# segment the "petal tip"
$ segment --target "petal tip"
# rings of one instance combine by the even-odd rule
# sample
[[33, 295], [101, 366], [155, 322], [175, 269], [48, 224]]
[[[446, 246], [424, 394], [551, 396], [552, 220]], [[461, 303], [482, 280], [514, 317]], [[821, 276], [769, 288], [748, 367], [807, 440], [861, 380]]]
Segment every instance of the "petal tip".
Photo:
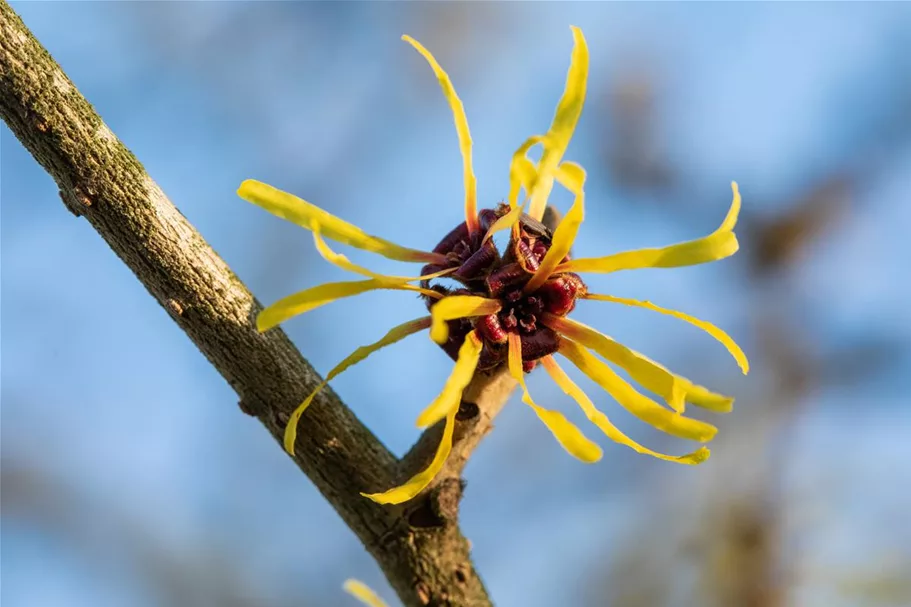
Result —
[[703, 463], [709, 459], [711, 455], [711, 450], [704, 446], [692, 454], [692, 458], [684, 462], [693, 465], [698, 465]]
[[433, 341], [439, 345], [443, 345], [447, 342], [449, 335], [448, 325], [444, 322], [432, 326], [430, 332], [430, 336]]
[[593, 464], [598, 462], [602, 459], [603, 455], [603, 451], [600, 447], [585, 459], [579, 459], [584, 463], [589, 464]]
[[706, 423], [704, 426], [704, 431], [698, 436], [694, 436], [694, 439], [700, 442], [709, 442], [713, 440], [717, 434], [718, 430], [716, 427]]
[[258, 182], [252, 179], [246, 179], [241, 183], [236, 191], [237, 195], [245, 200], [248, 197], [250, 189], [255, 186]]

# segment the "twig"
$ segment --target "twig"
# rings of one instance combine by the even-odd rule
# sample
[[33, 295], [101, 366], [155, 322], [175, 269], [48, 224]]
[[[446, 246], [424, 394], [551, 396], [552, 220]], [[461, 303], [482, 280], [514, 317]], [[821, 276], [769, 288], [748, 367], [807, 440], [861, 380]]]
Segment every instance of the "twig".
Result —
[[[54, 179], [67, 208], [90, 223], [238, 394], [242, 410], [257, 417], [279, 443], [290, 413], [321, 379], [280, 329], [259, 335], [253, 321], [261, 305], [168, 199], [129, 150], [115, 136], [6, 2], [0, 0], [0, 114], [14, 134]], [[373, 555], [405, 606], [448, 605], [488, 607], [491, 603], [469, 557], [469, 544], [452, 518], [430, 526], [414, 527], [406, 518], [405, 509], [380, 506], [360, 496], [359, 491], [389, 488], [398, 477], [399, 462], [329, 389], [322, 392], [301, 422], [306, 429], [298, 439], [296, 462]], [[490, 423], [478, 423], [477, 438], [462, 438], [465, 458]], [[488, 406], [491, 417], [502, 404]], [[462, 465], [457, 463], [451, 473], [457, 475]]]

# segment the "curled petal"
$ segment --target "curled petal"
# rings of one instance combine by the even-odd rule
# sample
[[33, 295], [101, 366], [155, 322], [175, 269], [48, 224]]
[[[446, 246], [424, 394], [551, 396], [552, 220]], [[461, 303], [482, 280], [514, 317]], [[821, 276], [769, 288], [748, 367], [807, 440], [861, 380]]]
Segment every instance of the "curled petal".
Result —
[[292, 413], [286, 426], [283, 441], [285, 449], [289, 454], [294, 455], [294, 447], [296, 439], [299, 419], [309, 406], [318, 393], [333, 379], [352, 366], [362, 361], [374, 352], [385, 347], [393, 344], [419, 331], [429, 328], [430, 324], [430, 317], [423, 317], [402, 324], [393, 328], [379, 340], [371, 344], [359, 347], [330, 371], [325, 378], [307, 398]]
[[554, 174], [563, 157], [582, 111], [585, 99], [589, 64], [589, 52], [583, 35], [579, 27], [572, 27], [574, 47], [563, 95], [558, 104], [552, 124], [545, 137], [543, 154], [538, 166], [538, 178], [532, 188], [529, 215], [538, 220], [542, 218], [544, 210], [553, 185]]
[[325, 260], [345, 270], [380, 280], [395, 283], [404, 283], [428, 280], [446, 275], [453, 272], [458, 268], [450, 268], [417, 277], [390, 276], [374, 272], [350, 261], [345, 255], [337, 253], [330, 248], [321, 235], [321, 230], [318, 224], [313, 224], [312, 229], [316, 249]]
[[286, 297], [269, 306], [260, 312], [257, 317], [257, 329], [262, 332], [274, 327], [290, 318], [338, 300], [374, 290], [401, 290], [417, 292], [437, 300], [443, 296], [435, 291], [406, 284], [377, 279], [370, 280], [327, 283], [304, 290]]
[[488, 241], [495, 234], [503, 230], [512, 228], [519, 220], [524, 210], [524, 205], [514, 207], [505, 215], [497, 219], [490, 227], [485, 234], [482, 245]]
[[500, 301], [471, 295], [455, 295], [442, 298], [431, 307], [432, 323], [430, 336], [438, 344], [444, 344], [448, 338], [448, 327], [445, 321], [462, 318], [487, 315], [498, 312], [501, 308]]
[[638, 392], [604, 363], [589, 353], [580, 345], [568, 339], [562, 339], [559, 352], [577, 366], [580, 370], [597, 383], [628, 411], [643, 421], [669, 434], [682, 438], [705, 442], [712, 440], [718, 429], [704, 422], [682, 416], [665, 408]]
[[465, 191], [465, 208], [466, 224], [470, 233], [474, 233], [479, 229], [476, 198], [476, 179], [472, 166], [472, 143], [468, 123], [463, 104], [457, 94], [448, 75], [441, 67], [430, 52], [421, 44], [406, 34], [402, 39], [412, 45], [425, 59], [430, 65], [439, 81], [440, 85], [453, 113], [461, 153], [463, 160], [463, 175]]
[[555, 174], [555, 179], [572, 193], [578, 195], [582, 192], [586, 178], [586, 173], [583, 167], [577, 163], [571, 161], [567, 161], [560, 164]]
[[473, 331], [468, 334], [459, 350], [457, 361], [441, 392], [437, 397], [417, 418], [417, 427], [424, 428], [431, 426], [447, 415], [453, 407], [458, 408], [463, 391], [470, 382], [475, 372], [483, 345], [476, 333]]
[[551, 356], [540, 359], [544, 367], [557, 385], [577, 402], [589, 420], [613, 441], [630, 448], [639, 453], [649, 455], [663, 460], [692, 465], [701, 463], [709, 458], [710, 452], [706, 447], [701, 447], [694, 452], [681, 456], [673, 456], [660, 453], [643, 446], [628, 437], [612, 424], [606, 415], [598, 410], [581, 388], [571, 380]]
[[402, 485], [380, 493], [370, 494], [362, 493], [363, 496], [381, 504], [399, 504], [409, 501], [426, 488], [443, 467], [451, 451], [456, 412], [458, 412], [458, 402], [446, 415], [443, 436], [433, 459], [426, 469], [416, 474]]
[[728, 334], [713, 324], [696, 318], [678, 311], [657, 306], [648, 301], [615, 297], [607, 295], [591, 294], [586, 294], [584, 298], [593, 300], [604, 301], [623, 304], [628, 306], [645, 308], [663, 314], [675, 317], [699, 328], [706, 332], [724, 346], [735, 360], [745, 375], [749, 372], [749, 362], [744, 352]]
[[687, 402], [711, 411], [722, 413], [730, 412], [735, 398], [715, 393], [702, 386], [695, 384], [689, 384], [686, 388], [686, 394], [685, 398]]
[[364, 583], [354, 579], [347, 579], [343, 585], [343, 589], [368, 607], [387, 607], [386, 603], [371, 589]]
[[511, 209], [515, 209], [518, 205], [518, 196], [521, 188], [525, 188], [526, 194], [530, 193], [533, 185], [537, 178], [537, 170], [533, 162], [527, 158], [527, 154], [531, 147], [544, 141], [544, 135], [535, 135], [523, 142], [513, 155], [509, 169], [510, 189], [508, 200]]
[[259, 206], [273, 214], [309, 230], [314, 222], [319, 225], [324, 236], [333, 240], [364, 250], [376, 253], [391, 259], [410, 262], [445, 262], [444, 256], [403, 247], [378, 237], [367, 234], [359, 228], [298, 197], [256, 180], [245, 180], [236, 192], [241, 198]]
[[584, 218], [584, 196], [583, 187], [586, 173], [582, 167], [575, 163], [565, 162], [560, 167], [561, 177], [560, 181], [566, 183], [568, 188], [575, 193], [575, 201], [557, 227], [553, 236], [552, 243], [539, 267], [524, 288], [525, 293], [529, 293], [538, 289], [551, 275], [564, 258], [568, 255], [573, 245], [580, 226]]
[[648, 390], [661, 396], [675, 411], [683, 413], [685, 400], [721, 413], [730, 411], [734, 402], [733, 398], [713, 393], [670, 371], [658, 363], [586, 325], [569, 319], [547, 314], [543, 317], [543, 322], [561, 334], [596, 352], [609, 361], [621, 367], [628, 372], [632, 379]]
[[585, 436], [580, 429], [570, 422], [559, 412], [540, 407], [531, 398], [524, 379], [524, 372], [522, 367], [521, 340], [517, 334], [510, 334], [509, 341], [508, 365], [511, 376], [521, 385], [523, 392], [523, 402], [533, 409], [536, 414], [566, 451], [581, 461], [588, 463], [592, 463], [601, 459], [602, 451], [600, 447]]
[[740, 247], [733, 230], [735, 226], [741, 205], [741, 198], [736, 182], [732, 182], [733, 202], [725, 219], [715, 232], [703, 238], [660, 248], [649, 248], [623, 252], [598, 258], [582, 258], [569, 261], [558, 267], [558, 271], [609, 273], [617, 271], [646, 268], [665, 268], [695, 265], [719, 260], [733, 255]]

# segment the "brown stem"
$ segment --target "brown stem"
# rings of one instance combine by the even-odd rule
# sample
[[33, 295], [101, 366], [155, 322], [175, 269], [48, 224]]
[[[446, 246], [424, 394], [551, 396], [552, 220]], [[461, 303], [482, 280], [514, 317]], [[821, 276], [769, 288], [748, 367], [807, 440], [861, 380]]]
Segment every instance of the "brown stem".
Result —
[[[238, 394], [242, 410], [257, 417], [279, 443], [290, 411], [320, 382], [320, 378], [280, 329], [258, 334], [253, 321], [261, 305], [176, 208], [128, 149], [116, 137], [6, 2], [0, 0], [0, 115], [19, 140], [55, 180], [62, 200], [71, 212], [86, 219], [131, 270]], [[322, 392], [301, 422], [307, 431], [299, 434], [295, 461], [374, 556], [405, 606], [448, 605], [487, 606], [491, 603], [470, 559], [469, 544], [454, 522], [434, 527], [415, 527], [404, 516], [405, 509], [382, 507], [360, 496], [358, 492], [393, 486], [400, 466], [397, 460], [329, 389]], [[453, 474], [457, 475], [462, 465], [454, 463]]]

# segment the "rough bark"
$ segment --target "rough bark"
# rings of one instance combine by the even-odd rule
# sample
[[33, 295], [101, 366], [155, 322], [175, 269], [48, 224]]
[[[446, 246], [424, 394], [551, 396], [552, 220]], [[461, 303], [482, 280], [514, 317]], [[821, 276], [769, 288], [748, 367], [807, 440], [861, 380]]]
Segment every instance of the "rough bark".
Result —
[[[258, 418], [279, 443], [289, 414], [321, 379], [281, 330], [258, 334], [254, 322], [261, 305], [169, 200], [132, 153], [116, 137], [5, 1], [0, 0], [0, 115], [18, 139], [55, 180], [64, 203], [73, 214], [86, 219], [239, 395], [241, 410]], [[303, 419], [294, 460], [374, 556], [405, 606], [447, 605], [484, 606], [492, 604], [470, 559], [470, 545], [459, 530], [456, 514], [462, 485], [459, 476], [465, 460], [509, 395], [502, 376], [478, 377], [466, 397], [475, 399], [479, 412], [473, 422], [466, 421], [443, 482], [410, 505], [389, 508], [364, 499], [358, 492], [384, 490], [422, 458], [417, 447], [401, 464], [329, 389], [323, 391]], [[427, 518], [413, 514], [422, 504], [446, 515]], [[430, 429], [416, 447], [431, 441], [437, 429]], [[456, 494], [440, 488], [458, 486]]]

